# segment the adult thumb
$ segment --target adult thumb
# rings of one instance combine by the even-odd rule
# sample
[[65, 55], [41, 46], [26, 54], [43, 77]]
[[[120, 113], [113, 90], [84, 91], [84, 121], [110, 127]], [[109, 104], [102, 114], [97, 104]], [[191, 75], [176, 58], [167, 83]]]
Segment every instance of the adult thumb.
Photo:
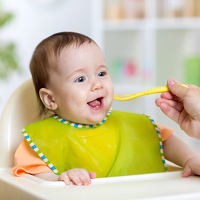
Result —
[[173, 78], [169, 78], [167, 82], [167, 84], [171, 93], [178, 97], [182, 99], [184, 98], [188, 89], [188, 88], [183, 86], [174, 79]]

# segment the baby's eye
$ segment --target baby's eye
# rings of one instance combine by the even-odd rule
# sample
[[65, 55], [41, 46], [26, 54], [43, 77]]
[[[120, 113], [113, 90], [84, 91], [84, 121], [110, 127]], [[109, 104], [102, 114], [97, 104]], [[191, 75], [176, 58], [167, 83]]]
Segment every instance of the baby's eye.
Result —
[[86, 80], [85, 77], [82, 76], [78, 78], [74, 81], [77, 82], [84, 82]]
[[101, 72], [97, 75], [100, 76], [104, 76], [108, 73], [104, 72]]

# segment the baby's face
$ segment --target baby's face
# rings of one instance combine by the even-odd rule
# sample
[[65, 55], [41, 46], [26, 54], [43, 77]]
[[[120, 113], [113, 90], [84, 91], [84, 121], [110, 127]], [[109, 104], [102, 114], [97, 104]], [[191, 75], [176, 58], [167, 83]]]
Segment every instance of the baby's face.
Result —
[[55, 111], [55, 113], [65, 120], [77, 123], [86, 124], [96, 124], [102, 121], [108, 112], [111, 107], [113, 99], [113, 93], [114, 91], [112, 82], [108, 74], [108, 70], [105, 65], [103, 53], [97, 45], [93, 43], [85, 43], [78, 47], [74, 45], [62, 50], [59, 58], [58, 65], [58, 70], [51, 73], [50, 78], [50, 83], [46, 86], [51, 90], [53, 94], [54, 100], [58, 107]]

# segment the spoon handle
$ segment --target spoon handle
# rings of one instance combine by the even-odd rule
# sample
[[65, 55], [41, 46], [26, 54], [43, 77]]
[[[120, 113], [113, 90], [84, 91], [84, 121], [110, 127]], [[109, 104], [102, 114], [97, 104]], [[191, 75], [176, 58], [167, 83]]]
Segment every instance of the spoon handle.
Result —
[[[169, 86], [161, 86], [163, 87], [159, 87], [150, 89], [137, 93], [132, 94], [118, 95], [113, 95], [113, 99], [114, 98], [117, 100], [122, 101], [126, 101], [134, 99], [138, 97], [140, 97], [146, 95], [157, 93], [169, 92], [170, 91], [168, 87]], [[180, 84], [183, 86], [188, 88], [188, 86], [183, 84]]]
[[168, 92], [169, 90], [168, 86], [161, 86], [163, 87], [159, 87], [146, 90], [138, 93], [132, 94], [126, 94], [126, 96], [133, 96], [133, 98], [136, 98], [142, 96], [151, 94], [158, 93]]
[[168, 86], [163, 86], [159, 87], [146, 90], [140, 93], [144, 93], [142, 94], [140, 95], [147, 95], [151, 94], [158, 93], [168, 92], [169, 90]]
[[[154, 88], [143, 91], [138, 93], [132, 94], [126, 94], [126, 96], [133, 96], [134, 94], [134, 98], [141, 96], [152, 94], [157, 93], [169, 92], [170, 91], [168, 87], [169, 86], [162, 86], [160, 87]], [[183, 86], [187, 88], [188, 88], [188, 86], [183, 84], [180, 84]]]

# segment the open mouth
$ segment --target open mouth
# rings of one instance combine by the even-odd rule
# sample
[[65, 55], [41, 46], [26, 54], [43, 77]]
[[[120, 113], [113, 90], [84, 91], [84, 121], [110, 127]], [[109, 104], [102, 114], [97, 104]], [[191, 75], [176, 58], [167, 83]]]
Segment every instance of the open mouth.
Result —
[[87, 103], [90, 107], [91, 108], [95, 110], [98, 110], [102, 108], [103, 106], [103, 97], [99, 97], [101, 98], [98, 98], [94, 100]]

